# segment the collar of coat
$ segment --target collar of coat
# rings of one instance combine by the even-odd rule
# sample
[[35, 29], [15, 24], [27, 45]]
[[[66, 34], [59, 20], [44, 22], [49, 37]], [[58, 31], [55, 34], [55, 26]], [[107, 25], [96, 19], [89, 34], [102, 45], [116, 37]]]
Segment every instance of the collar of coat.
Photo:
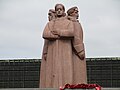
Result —
[[59, 18], [54, 19], [56, 20], [63, 20], [67, 18], [65, 17], [61, 17]]
[[67, 16], [68, 20], [70, 20], [74, 22], [79, 22], [76, 18], [71, 16]]

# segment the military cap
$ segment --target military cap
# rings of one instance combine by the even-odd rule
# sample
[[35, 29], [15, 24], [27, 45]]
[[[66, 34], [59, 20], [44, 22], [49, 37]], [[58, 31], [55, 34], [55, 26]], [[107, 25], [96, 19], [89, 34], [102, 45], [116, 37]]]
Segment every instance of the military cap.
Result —
[[67, 14], [69, 15], [73, 13], [74, 11], [78, 11], [78, 8], [77, 7], [73, 7], [69, 9], [68, 8]]

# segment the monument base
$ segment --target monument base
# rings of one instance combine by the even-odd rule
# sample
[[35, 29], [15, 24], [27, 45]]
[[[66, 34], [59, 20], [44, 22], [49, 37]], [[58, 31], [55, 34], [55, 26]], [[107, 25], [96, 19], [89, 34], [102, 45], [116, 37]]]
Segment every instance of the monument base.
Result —
[[[0, 89], [1, 90], [58, 90], [60, 89], [47, 88], [7, 88], [3, 89]], [[103, 88], [100, 90], [120, 90], [120, 88]], [[76, 90], [96, 90], [94, 89], [73, 89]], [[68, 88], [67, 90], [69, 90]], [[71, 89], [70, 88], [70, 90], [71, 90]]]

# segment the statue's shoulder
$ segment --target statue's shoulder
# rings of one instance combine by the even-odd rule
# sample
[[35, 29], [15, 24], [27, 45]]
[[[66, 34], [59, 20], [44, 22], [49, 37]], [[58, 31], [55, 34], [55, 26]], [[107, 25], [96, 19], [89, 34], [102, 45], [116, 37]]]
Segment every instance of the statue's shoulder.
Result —
[[66, 16], [65, 18], [65, 22], [69, 24], [70, 23], [72, 23], [71, 19], [70, 21]]
[[70, 21], [66, 15], [64, 18], [64, 20], [66, 20], [67, 22], [71, 22]]
[[76, 17], [68, 16], [67, 16], [67, 19], [73, 22], [78, 22], [80, 21], [75, 18]]
[[51, 24], [55, 22], [55, 20], [52, 20], [47, 23], [50, 24]]
[[66, 21], [70, 23], [72, 21], [66, 18]]
[[52, 21], [47, 22], [47, 25], [52, 26], [53, 25], [55, 21], [54, 20], [50, 20]]

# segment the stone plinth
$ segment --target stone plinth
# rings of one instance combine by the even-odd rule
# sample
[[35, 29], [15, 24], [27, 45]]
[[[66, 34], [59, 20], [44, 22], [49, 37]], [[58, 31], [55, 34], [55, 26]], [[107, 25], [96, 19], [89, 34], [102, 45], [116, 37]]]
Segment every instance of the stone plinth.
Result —
[[[47, 88], [6, 88], [4, 89], [0, 89], [1, 90], [58, 90], [60, 89]], [[102, 90], [120, 90], [120, 88], [102, 88]], [[75, 90], [96, 90], [94, 89], [72, 89]], [[73, 90], [71, 89], [65, 89], [68, 90]]]

